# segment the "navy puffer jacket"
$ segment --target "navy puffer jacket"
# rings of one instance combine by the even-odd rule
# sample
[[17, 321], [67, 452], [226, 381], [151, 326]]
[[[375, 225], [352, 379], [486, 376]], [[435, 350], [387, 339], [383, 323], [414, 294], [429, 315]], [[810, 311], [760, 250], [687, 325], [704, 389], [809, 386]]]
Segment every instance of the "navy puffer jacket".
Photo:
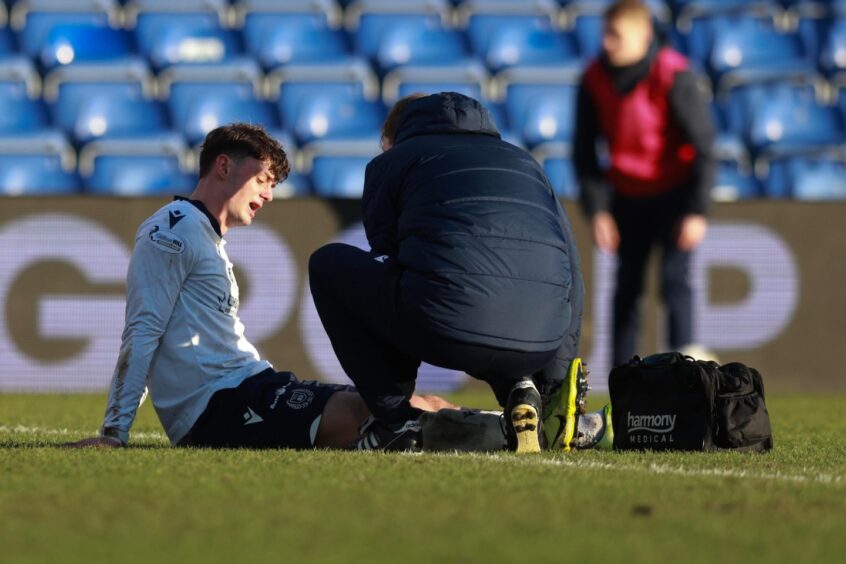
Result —
[[513, 350], [539, 352], [557, 349], [568, 331], [572, 331], [574, 300], [578, 300], [578, 312], [583, 301], [579, 260], [568, 221], [541, 167], [528, 153], [502, 140], [488, 112], [479, 102], [457, 93], [442, 93], [412, 101], [402, 113], [393, 147], [368, 163], [362, 206], [366, 233], [373, 252], [394, 256], [402, 268], [397, 305], [412, 313], [429, 330], [456, 341]]

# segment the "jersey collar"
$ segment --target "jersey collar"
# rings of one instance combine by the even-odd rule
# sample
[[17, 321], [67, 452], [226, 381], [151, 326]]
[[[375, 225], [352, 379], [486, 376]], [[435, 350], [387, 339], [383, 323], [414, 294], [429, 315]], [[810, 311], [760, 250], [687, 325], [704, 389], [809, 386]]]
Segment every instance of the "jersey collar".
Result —
[[175, 196], [173, 201], [186, 201], [193, 205], [207, 217], [211, 224], [217, 235], [222, 238], [220, 225], [217, 219], [211, 214], [203, 203], [197, 200], [192, 200], [188, 198], [180, 196]]

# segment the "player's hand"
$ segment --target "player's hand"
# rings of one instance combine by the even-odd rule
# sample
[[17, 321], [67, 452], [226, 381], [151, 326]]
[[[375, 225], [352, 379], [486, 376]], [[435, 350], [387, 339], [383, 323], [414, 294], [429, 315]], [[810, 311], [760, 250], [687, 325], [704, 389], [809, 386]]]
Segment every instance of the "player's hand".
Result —
[[432, 395], [413, 395], [410, 401], [412, 407], [426, 411], [438, 411], [442, 409], [459, 409], [459, 407], [438, 396]]
[[677, 247], [683, 251], [691, 251], [697, 247], [705, 238], [707, 231], [707, 220], [703, 215], [695, 214], [691, 214], [683, 217], [680, 222], [678, 230]]
[[118, 448], [124, 445], [119, 440], [111, 437], [99, 436], [95, 437], [90, 437], [79, 441], [66, 443], [61, 446], [68, 448]]
[[600, 250], [610, 254], [616, 253], [619, 246], [620, 238], [617, 224], [609, 212], [600, 212], [595, 215], [592, 221], [592, 226], [594, 242]]

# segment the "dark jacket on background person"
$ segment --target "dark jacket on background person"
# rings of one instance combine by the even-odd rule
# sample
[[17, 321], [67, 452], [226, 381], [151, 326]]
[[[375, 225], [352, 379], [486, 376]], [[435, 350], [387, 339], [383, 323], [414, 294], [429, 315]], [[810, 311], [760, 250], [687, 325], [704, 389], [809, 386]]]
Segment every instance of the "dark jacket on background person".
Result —
[[362, 204], [365, 230], [373, 252], [394, 257], [402, 267], [398, 306], [409, 308], [425, 327], [439, 335], [465, 343], [529, 352], [556, 350], [579, 321], [583, 294], [578, 254], [568, 221], [541, 167], [528, 153], [502, 140], [487, 110], [475, 100], [456, 93], [443, 93], [412, 101], [401, 116], [392, 148], [368, 163]]
[[[574, 163], [580, 186], [582, 203], [588, 217], [610, 209], [612, 192], [630, 198], [644, 198], [677, 191], [682, 213], [706, 214], [716, 167], [712, 149], [713, 129], [707, 104], [703, 99], [687, 61], [681, 54], [655, 43], [644, 60], [628, 67], [613, 67], [602, 57], [595, 60], [585, 72], [578, 95], [574, 147]], [[606, 171], [601, 170], [596, 149], [597, 139], [607, 140], [610, 163]]]

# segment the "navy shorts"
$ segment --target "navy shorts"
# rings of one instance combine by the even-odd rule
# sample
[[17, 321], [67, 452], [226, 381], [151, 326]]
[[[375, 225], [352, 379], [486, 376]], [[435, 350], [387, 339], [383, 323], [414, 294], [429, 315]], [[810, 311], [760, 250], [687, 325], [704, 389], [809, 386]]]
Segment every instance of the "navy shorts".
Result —
[[277, 372], [269, 369], [245, 380], [236, 388], [220, 390], [213, 395], [206, 409], [179, 445], [215, 448], [283, 448], [306, 449], [313, 448], [321, 417], [329, 398], [335, 393], [341, 391], [355, 392], [355, 387], [321, 383], [314, 381], [299, 381], [291, 372]]

